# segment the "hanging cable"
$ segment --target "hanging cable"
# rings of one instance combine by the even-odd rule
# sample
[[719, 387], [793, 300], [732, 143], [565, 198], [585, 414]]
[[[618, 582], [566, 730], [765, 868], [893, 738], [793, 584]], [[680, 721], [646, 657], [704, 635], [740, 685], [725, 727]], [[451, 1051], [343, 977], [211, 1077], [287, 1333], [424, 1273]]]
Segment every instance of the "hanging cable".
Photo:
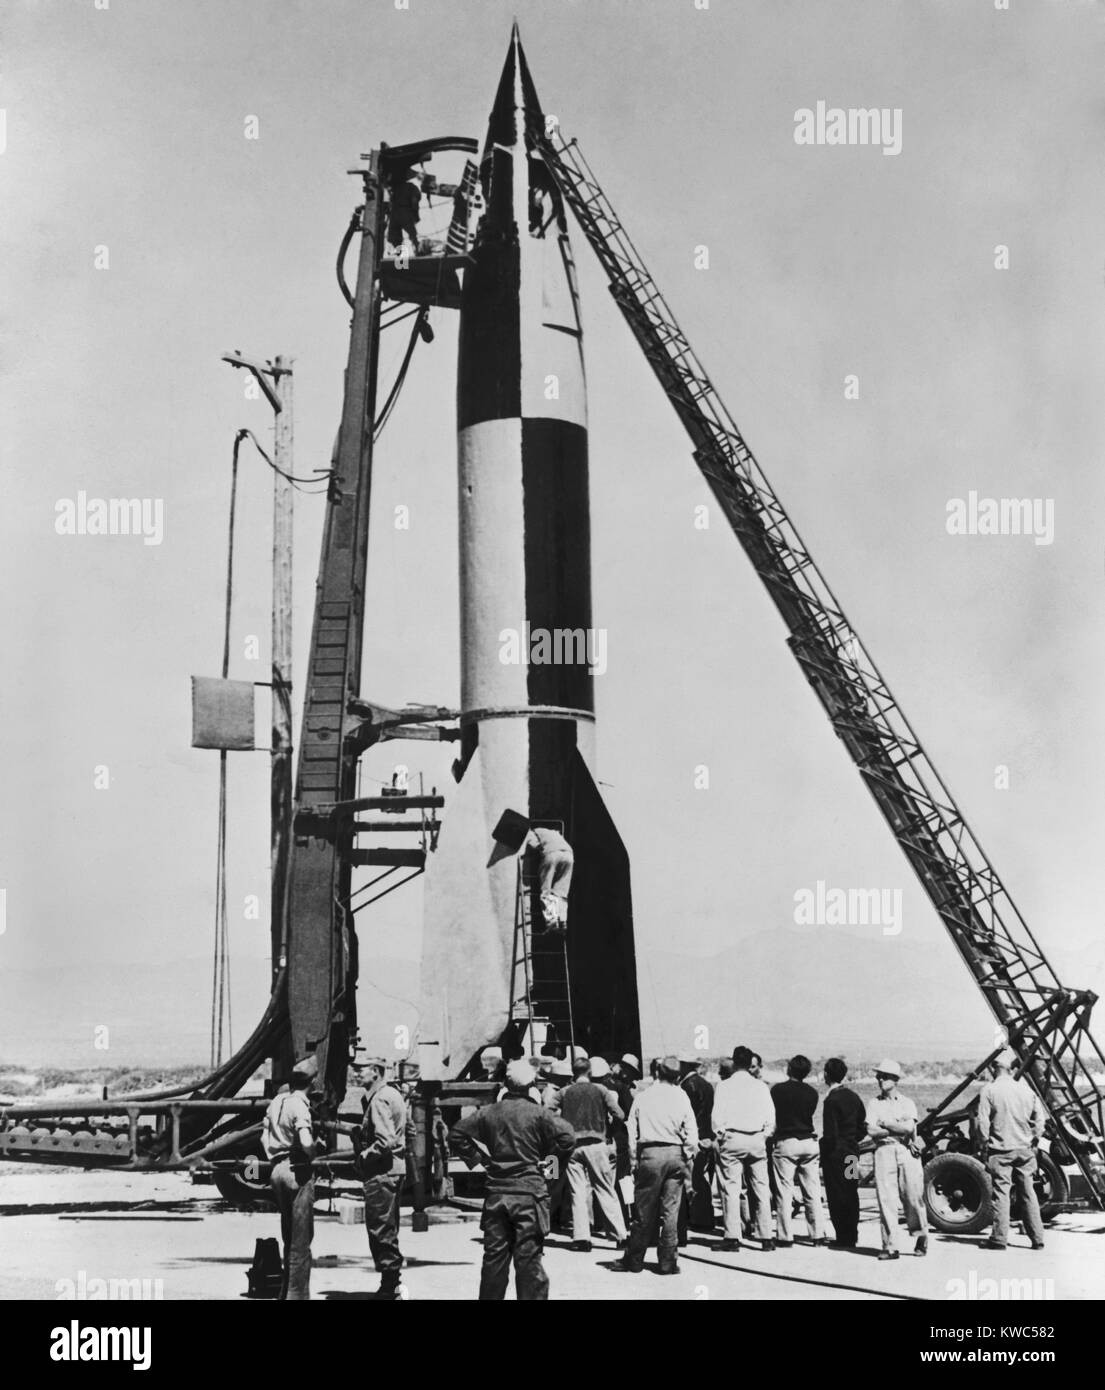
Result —
[[344, 273], [344, 264], [346, 255], [353, 237], [360, 224], [364, 206], [359, 206], [354, 211], [342, 239], [337, 256], [336, 271], [338, 284], [343, 296], [351, 309], [355, 308], [355, 301], [349, 289]]
[[[221, 1066], [224, 1051], [233, 1052], [230, 980], [230, 957], [226, 862], [227, 846], [227, 750], [221, 749], [220, 754], [216, 880], [216, 898], [211, 1019], [211, 1067]], [[297, 477], [278, 467], [252, 431], [242, 427], [236, 433], [233, 446], [228, 538], [223, 645], [221, 675], [224, 680], [228, 679], [234, 584], [235, 531], [240, 449], [247, 438], [268, 466], [300, 491], [312, 495], [319, 495], [328, 489], [331, 470], [319, 470], [320, 476], [309, 478]], [[283, 687], [277, 690], [277, 696], [286, 707], [290, 702], [290, 691]]]
[[395, 381], [374, 426], [373, 437], [374, 442], [378, 440], [391, 415], [404, 383], [412, 356], [419, 337], [426, 338], [426, 333], [433, 334], [427, 322], [429, 306], [422, 306], [414, 323], [406, 350]]
[[[239, 431], [237, 439], [248, 437], [266, 464], [276, 473], [300, 491], [305, 491], [310, 495], [318, 495], [327, 489], [332, 469], [316, 470], [316, 477], [297, 477], [278, 467], [250, 429], [243, 429]], [[314, 486], [313, 492], [303, 486], [305, 484]]]

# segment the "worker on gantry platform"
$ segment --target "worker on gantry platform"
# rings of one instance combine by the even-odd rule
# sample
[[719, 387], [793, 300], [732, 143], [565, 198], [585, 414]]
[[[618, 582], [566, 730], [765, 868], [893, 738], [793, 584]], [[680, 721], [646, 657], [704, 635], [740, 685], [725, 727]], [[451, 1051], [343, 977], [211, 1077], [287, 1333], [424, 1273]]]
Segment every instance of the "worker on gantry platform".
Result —
[[410, 253], [417, 253], [419, 211], [424, 173], [421, 168], [410, 168], [398, 176], [392, 184], [387, 239], [390, 244], [402, 250], [409, 248]]

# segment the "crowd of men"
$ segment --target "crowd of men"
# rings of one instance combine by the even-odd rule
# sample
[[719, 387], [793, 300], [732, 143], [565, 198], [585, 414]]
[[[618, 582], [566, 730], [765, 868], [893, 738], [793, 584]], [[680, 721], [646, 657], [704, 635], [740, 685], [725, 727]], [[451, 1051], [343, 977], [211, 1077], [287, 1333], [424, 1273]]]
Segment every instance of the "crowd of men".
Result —
[[[574, 1062], [552, 1057], [506, 1062], [497, 1047], [481, 1054], [485, 1079], [498, 1084], [494, 1100], [463, 1115], [448, 1134], [452, 1153], [486, 1170], [480, 1300], [503, 1300], [513, 1264], [517, 1297], [527, 1302], [548, 1299], [549, 1284], [543, 1261], [544, 1241], [556, 1224], [571, 1228], [571, 1250], [591, 1252], [596, 1214], [622, 1255], [611, 1268], [623, 1273], [641, 1273], [649, 1247], [657, 1247], [659, 1275], [678, 1274], [678, 1251], [688, 1243], [689, 1231], [716, 1232], [714, 1185], [720, 1196], [720, 1252], [737, 1252], [750, 1240], [764, 1254], [792, 1247], [802, 1233], [806, 1244], [845, 1251], [858, 1249], [860, 1148], [872, 1147], [883, 1260], [898, 1260], [900, 1214], [904, 1215], [917, 1257], [929, 1250], [917, 1107], [899, 1088], [902, 1067], [886, 1058], [875, 1071], [877, 1095], [866, 1103], [846, 1084], [848, 1065], [838, 1057], [824, 1063], [820, 1138], [814, 1124], [820, 1093], [808, 1080], [813, 1064], [802, 1054], [788, 1060], [785, 1079], [770, 1087], [762, 1078], [762, 1058], [739, 1045], [711, 1083], [694, 1054], [656, 1059], [646, 1079], [635, 1056], [626, 1054], [613, 1064], [575, 1048]], [[399, 1207], [407, 1160], [409, 1116], [401, 1091], [388, 1084], [382, 1058], [369, 1062], [363, 1124], [353, 1134], [371, 1254], [381, 1280], [378, 1299], [402, 1299]], [[978, 1126], [992, 1181], [995, 1215], [988, 1248], [1004, 1249], [1008, 1241], [1011, 1193], [1015, 1185], [1032, 1249], [1043, 1248], [1043, 1232], [1033, 1179], [1046, 1116], [1040, 1100], [1024, 1080], [1014, 1079], [1015, 1054], [1004, 1051], [994, 1062], [994, 1079], [979, 1095]], [[263, 1135], [284, 1237], [284, 1294], [287, 1299], [308, 1298], [314, 1193], [310, 1164], [314, 1140], [305, 1093], [314, 1075], [313, 1059], [294, 1068], [290, 1089], [270, 1103]], [[803, 1212], [804, 1233], [795, 1231], [795, 1205]], [[825, 1228], [822, 1193], [833, 1234]]]

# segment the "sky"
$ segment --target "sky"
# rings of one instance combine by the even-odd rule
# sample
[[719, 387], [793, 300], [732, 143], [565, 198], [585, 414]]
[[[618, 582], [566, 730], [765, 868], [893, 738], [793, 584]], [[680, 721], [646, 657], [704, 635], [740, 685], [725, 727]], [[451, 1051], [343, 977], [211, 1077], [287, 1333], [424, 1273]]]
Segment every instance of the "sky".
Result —
[[[844, 0], [622, 0], [311, 0], [113, 0], [11, 4], [0, 19], [0, 239], [0, 460], [6, 485], [2, 514], [0, 887], [7, 889], [0, 969], [164, 961], [208, 953], [213, 929], [218, 757], [190, 747], [189, 677], [219, 672], [231, 442], [241, 425], [271, 440], [271, 412], [219, 358], [228, 350], [295, 359], [295, 471], [326, 468], [339, 416], [349, 321], [332, 265], [360, 185], [346, 174], [375, 143], [483, 132], [515, 14], [541, 100], [582, 148], [797, 526], [1045, 950], [1105, 983], [1102, 937], [1102, 511], [1102, 98], [1105, 10], [1089, 3]], [[608, 671], [596, 682], [600, 782], [631, 857], [646, 1039], [673, 1036], [649, 959], [673, 951], [709, 959], [758, 933], [779, 932], [779, 997], [804, 961], [793, 934], [795, 894], [815, 886], [902, 889], [902, 940], [931, 943], [960, 989], [965, 971], [785, 646], [781, 621], [716, 508], [700, 530], [695, 510], [711, 502], [682, 430], [610, 299], [601, 272], [577, 230], [590, 412], [594, 622], [608, 631]], [[453, 314], [434, 310], [435, 342], [419, 350], [376, 457], [363, 695], [384, 702], [456, 702], [458, 690]], [[258, 962], [267, 950], [267, 910], [247, 921], [239, 905], [268, 891], [267, 757], [231, 755], [230, 938], [235, 959]], [[231, 676], [267, 679], [271, 474], [244, 453]], [[79, 493], [161, 501], [164, 539], [56, 534], [56, 506]], [[795, 113], [817, 106], [900, 110], [901, 151], [795, 143]], [[947, 504], [969, 494], [1050, 500], [1055, 537], [948, 535]], [[296, 688], [302, 688], [322, 516], [320, 500], [296, 495]], [[359, 924], [363, 956], [419, 957], [420, 889], [412, 886]], [[877, 928], [886, 1004], [911, 986], [908, 971]], [[451, 752], [403, 757], [443, 787]], [[384, 342], [380, 380], [389, 383], [404, 345], [401, 330]], [[366, 781], [389, 776], [392, 748], [367, 760]], [[395, 506], [410, 508], [410, 530], [393, 529]], [[979, 1053], [989, 1050], [989, 1026], [979, 1005]], [[261, 660], [244, 657], [249, 635], [261, 637]]]

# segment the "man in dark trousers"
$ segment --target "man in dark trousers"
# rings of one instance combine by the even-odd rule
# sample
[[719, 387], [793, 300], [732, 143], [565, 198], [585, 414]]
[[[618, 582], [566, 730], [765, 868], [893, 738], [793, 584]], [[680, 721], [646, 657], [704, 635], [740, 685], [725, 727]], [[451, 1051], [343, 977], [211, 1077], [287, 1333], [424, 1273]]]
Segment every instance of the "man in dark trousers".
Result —
[[824, 1080], [829, 1089], [824, 1099], [820, 1148], [827, 1200], [835, 1237], [829, 1246], [834, 1249], [855, 1249], [858, 1242], [859, 1205], [858, 1188], [858, 1163], [859, 1143], [866, 1135], [866, 1113], [862, 1100], [855, 1092], [842, 1084], [849, 1070], [843, 1059], [832, 1057], [824, 1065]]
[[[632, 1214], [626, 1198], [626, 1188], [633, 1186], [623, 1181], [630, 1178], [632, 1169], [627, 1124], [623, 1121], [612, 1121], [610, 1128], [611, 1136], [615, 1149], [615, 1180], [624, 1220], [628, 1229]], [[641, 1076], [639, 1062], [634, 1054], [625, 1054], [611, 1068], [609, 1084], [614, 1091], [623, 1116], [627, 1118], [635, 1096], [635, 1086]]]
[[695, 1053], [685, 1053], [679, 1058], [682, 1075], [681, 1086], [690, 1099], [699, 1134], [699, 1148], [693, 1159], [690, 1186], [680, 1212], [679, 1231], [679, 1246], [687, 1244], [688, 1226], [697, 1231], [713, 1231], [715, 1224], [712, 1190], [715, 1157], [712, 1122], [714, 1088], [700, 1073], [701, 1058]]
[[419, 212], [423, 175], [421, 170], [409, 169], [392, 182], [387, 239], [390, 244], [413, 253], [417, 251]]
[[659, 1274], [677, 1275], [678, 1217], [693, 1158], [698, 1149], [698, 1132], [689, 1098], [679, 1085], [680, 1069], [677, 1057], [671, 1056], [659, 1060], [656, 1083], [636, 1096], [628, 1120], [629, 1137], [635, 1165], [635, 1215], [624, 1258], [615, 1268], [626, 1273], [641, 1273], [647, 1248], [654, 1243], [658, 1246]]
[[283, 1279], [281, 1299], [289, 1301], [305, 1301], [310, 1299], [309, 1285], [312, 1260], [314, 1185], [311, 1161], [315, 1151], [312, 1116], [306, 1093], [317, 1073], [317, 1060], [312, 1056], [297, 1063], [293, 1068], [288, 1089], [275, 1096], [268, 1106], [263, 1126], [262, 1149], [272, 1165], [270, 1181], [280, 1217], [283, 1246]]
[[567, 1163], [576, 1145], [573, 1127], [533, 1101], [527, 1093], [536, 1080], [536, 1071], [525, 1061], [512, 1061], [505, 1071], [506, 1098], [481, 1108], [461, 1120], [450, 1132], [450, 1141], [470, 1167], [482, 1162], [487, 1171], [486, 1190], [481, 1227], [484, 1233], [484, 1252], [479, 1297], [482, 1302], [504, 1300], [513, 1258], [518, 1301], [547, 1301], [549, 1285], [542, 1258], [544, 1241], [550, 1227], [547, 1181], [541, 1163], [553, 1156], [561, 1166]]
[[386, 1083], [386, 1064], [383, 1058], [372, 1058], [367, 1063], [369, 1081], [364, 1098], [364, 1117], [361, 1129], [360, 1163], [363, 1182], [366, 1226], [371, 1254], [381, 1282], [375, 1296], [379, 1301], [397, 1301], [405, 1295], [400, 1290], [402, 1262], [399, 1241], [401, 1192], [406, 1168], [407, 1105], [399, 1091]]
[[994, 1218], [991, 1236], [982, 1248], [1004, 1250], [1008, 1243], [1011, 1190], [1015, 1184], [1019, 1196], [1024, 1229], [1034, 1250], [1043, 1249], [1044, 1233], [1033, 1179], [1037, 1166], [1036, 1152], [1045, 1134], [1047, 1115], [1040, 1099], [1024, 1078], [1013, 1079], [1018, 1060], [1014, 1051], [1007, 1049], [996, 1056], [992, 1065], [995, 1080], [981, 1089], [978, 1107], [978, 1135], [991, 1177], [994, 1199]]

